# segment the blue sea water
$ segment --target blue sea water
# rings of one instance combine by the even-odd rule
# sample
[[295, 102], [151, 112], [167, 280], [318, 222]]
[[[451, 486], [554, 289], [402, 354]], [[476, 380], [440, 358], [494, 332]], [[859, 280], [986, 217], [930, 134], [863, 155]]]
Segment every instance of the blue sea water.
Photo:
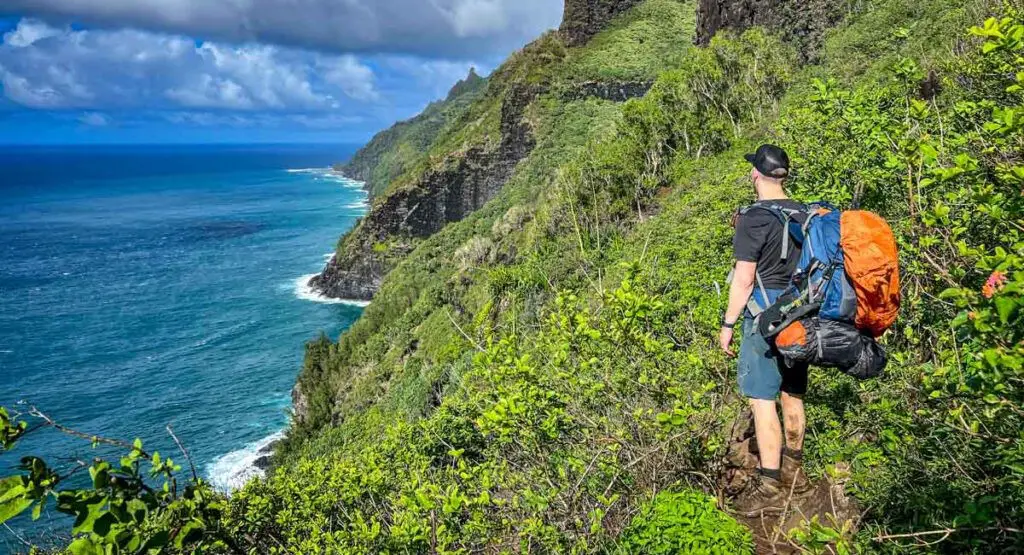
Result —
[[[204, 476], [225, 489], [251, 475], [256, 451], [287, 425], [291, 389], [302, 362], [304, 342], [323, 332], [334, 338], [361, 314], [358, 303], [325, 302], [303, 287], [304, 279], [321, 268], [340, 236], [366, 211], [365, 194], [359, 185], [325, 169], [352, 154], [353, 146], [268, 146], [80, 147], [0, 147], [0, 405], [17, 410], [19, 400], [30, 403], [65, 425], [84, 432], [129, 440], [135, 438], [188, 467], [164, 427], [171, 424]], [[25, 439], [13, 453], [0, 454], [0, 476], [9, 474], [21, 455], [34, 454], [65, 470], [98, 454], [88, 443], [46, 429]], [[30, 534], [45, 526], [22, 517], [8, 524], [16, 532]], [[16, 544], [8, 530], [0, 529], [0, 553]], [[42, 522], [56, 517], [52, 504]]]

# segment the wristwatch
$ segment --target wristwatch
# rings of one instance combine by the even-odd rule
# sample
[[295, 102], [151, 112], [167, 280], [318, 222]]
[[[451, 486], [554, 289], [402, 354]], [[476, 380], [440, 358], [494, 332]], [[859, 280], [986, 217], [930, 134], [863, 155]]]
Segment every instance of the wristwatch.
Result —
[[732, 329], [737, 325], [738, 321], [737, 319], [737, 322], [730, 323], [726, 322], [726, 319], [724, 314], [723, 314], [721, 322], [721, 326], [724, 328]]

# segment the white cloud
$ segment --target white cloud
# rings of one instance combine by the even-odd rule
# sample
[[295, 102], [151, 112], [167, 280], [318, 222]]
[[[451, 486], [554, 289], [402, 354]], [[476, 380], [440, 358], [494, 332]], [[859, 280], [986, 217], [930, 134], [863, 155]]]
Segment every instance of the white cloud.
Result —
[[350, 97], [361, 100], [374, 100], [379, 96], [373, 86], [374, 78], [372, 70], [368, 67], [361, 64], [352, 56], [331, 57], [321, 56], [317, 62], [317, 69], [324, 81], [340, 88]]
[[15, 47], [24, 47], [32, 45], [36, 41], [61, 34], [61, 30], [50, 26], [42, 22], [26, 19], [22, 19], [15, 29], [8, 32], [3, 35], [3, 44]]
[[262, 129], [280, 129], [298, 126], [303, 128], [321, 130], [336, 130], [345, 128], [366, 121], [361, 117], [327, 113], [307, 114], [280, 114], [262, 113], [258, 114], [242, 113], [218, 113], [199, 111], [181, 111], [162, 114], [163, 119], [176, 125], [184, 125], [206, 127], [212, 127], [249, 128], [258, 127]]
[[58, 0], [4, 0], [0, 12], [74, 21], [105, 27], [135, 27], [234, 42], [256, 42], [306, 47], [328, 51], [394, 53], [449, 57], [499, 55], [532, 39], [545, 30], [559, 25], [563, 2], [552, 0]]
[[230, 114], [188, 111], [166, 113], [163, 116], [165, 120], [177, 125], [186, 125], [208, 127], [251, 127], [257, 123], [254, 118], [247, 115], [234, 113]]
[[372, 101], [377, 98], [374, 72], [352, 55], [328, 55], [266, 45], [227, 45], [210, 42], [199, 44], [189, 38], [135, 30], [84, 30], [58, 29], [30, 19], [22, 19], [16, 29], [6, 34], [0, 48], [0, 81], [5, 96], [13, 102], [36, 109], [86, 108], [182, 108], [232, 110], [288, 110], [327, 111], [339, 109], [347, 103]]
[[[454, 84], [468, 75], [470, 68], [475, 68], [479, 74], [486, 75], [488, 70], [485, 65], [478, 62], [467, 60], [425, 60], [413, 57], [395, 56], [382, 60], [382, 66], [403, 76], [403, 86], [414, 86], [421, 90], [427, 91], [430, 100], [444, 97]], [[411, 85], [408, 78], [412, 79]]]
[[483, 37], [500, 32], [509, 26], [508, 14], [498, 0], [459, 0], [449, 13], [449, 19], [457, 36], [462, 37]]
[[78, 121], [86, 125], [96, 127], [101, 127], [109, 125], [111, 121], [110, 117], [104, 114], [97, 112], [86, 112], [79, 116]]

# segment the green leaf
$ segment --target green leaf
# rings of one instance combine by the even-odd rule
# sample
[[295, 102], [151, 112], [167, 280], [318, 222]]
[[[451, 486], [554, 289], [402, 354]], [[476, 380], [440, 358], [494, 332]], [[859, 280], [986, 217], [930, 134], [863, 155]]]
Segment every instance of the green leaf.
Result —
[[18, 515], [32, 505], [33, 501], [31, 498], [17, 498], [0, 505], [0, 523], [3, 523], [12, 518]]
[[97, 518], [95, 520], [92, 527], [92, 532], [100, 536], [107, 536], [110, 532], [111, 528], [117, 523], [115, 516], [109, 512], [105, 512]]
[[199, 522], [193, 520], [189, 522], [180, 530], [178, 535], [175, 540], [175, 547], [182, 550], [185, 546], [202, 538], [204, 531], [204, 526]]
[[79, 507], [78, 517], [71, 531], [75, 534], [85, 533], [93, 531], [94, 524], [99, 517], [106, 513], [103, 509], [107, 501], [107, 497], [96, 497], [85, 502], [84, 507]]
[[999, 318], [1004, 324], [1008, 323], [1017, 306], [1017, 302], [1013, 299], [1009, 297], [996, 297], [994, 301]]
[[948, 288], [939, 293], [939, 299], [946, 300], [957, 298], [962, 298], [964, 295], [964, 290], [961, 288]]
[[68, 546], [68, 551], [73, 555], [90, 555], [101, 554], [102, 550], [88, 538], [78, 538]]
[[21, 496], [24, 492], [23, 482], [21, 476], [12, 476], [1, 480], [0, 481], [0, 504], [4, 503], [10, 500]]
[[163, 548], [169, 542], [169, 533], [165, 530], [161, 530], [147, 540], [139, 550], [140, 553], [145, 553], [154, 550]]

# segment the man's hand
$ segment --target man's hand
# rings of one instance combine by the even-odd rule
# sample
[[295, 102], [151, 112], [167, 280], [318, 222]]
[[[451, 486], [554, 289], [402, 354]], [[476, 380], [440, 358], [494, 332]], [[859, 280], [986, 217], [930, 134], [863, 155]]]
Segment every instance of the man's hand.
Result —
[[726, 355], [730, 357], [736, 357], [735, 352], [732, 350], [731, 345], [733, 338], [734, 332], [733, 328], [721, 327], [719, 339], [721, 348]]

